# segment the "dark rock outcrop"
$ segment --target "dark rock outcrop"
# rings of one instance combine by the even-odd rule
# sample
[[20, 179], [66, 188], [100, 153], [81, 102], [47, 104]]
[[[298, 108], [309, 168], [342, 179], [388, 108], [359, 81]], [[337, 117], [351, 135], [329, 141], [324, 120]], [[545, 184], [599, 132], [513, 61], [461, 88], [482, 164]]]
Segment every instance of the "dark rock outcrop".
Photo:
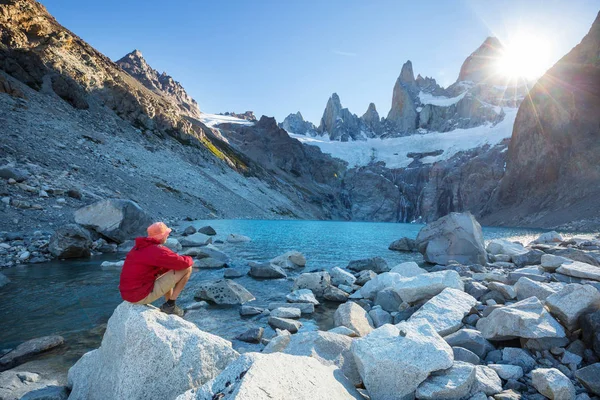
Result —
[[327, 134], [331, 140], [338, 140], [343, 141], [364, 139], [361, 135], [361, 121], [356, 115], [351, 113], [347, 108], [343, 108], [339, 96], [334, 92], [329, 99], [319, 125], [318, 130], [321, 134]]
[[600, 77], [600, 13], [588, 33], [579, 44], [553, 66], [536, 84], [519, 109], [509, 146], [506, 173], [483, 222], [489, 224], [539, 226], [555, 226], [575, 220], [591, 218], [600, 214], [600, 185]]
[[299, 111], [295, 114], [291, 114], [286, 117], [283, 122], [279, 124], [280, 127], [290, 133], [309, 136], [314, 136], [318, 135], [317, 128], [310, 121], [305, 121], [301, 113]]

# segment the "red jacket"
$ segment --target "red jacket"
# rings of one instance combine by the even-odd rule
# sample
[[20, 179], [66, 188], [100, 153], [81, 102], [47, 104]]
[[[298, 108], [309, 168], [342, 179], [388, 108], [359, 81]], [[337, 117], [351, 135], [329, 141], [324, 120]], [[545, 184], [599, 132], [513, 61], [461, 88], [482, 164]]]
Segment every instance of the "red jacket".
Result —
[[170, 270], [182, 270], [192, 266], [193, 262], [192, 258], [188, 256], [181, 256], [161, 244], [158, 240], [146, 237], [138, 237], [135, 241], [135, 245], [131, 251], [127, 254], [121, 274], [119, 289], [124, 300], [131, 302], [137, 302], [143, 299], [152, 292], [156, 278]]

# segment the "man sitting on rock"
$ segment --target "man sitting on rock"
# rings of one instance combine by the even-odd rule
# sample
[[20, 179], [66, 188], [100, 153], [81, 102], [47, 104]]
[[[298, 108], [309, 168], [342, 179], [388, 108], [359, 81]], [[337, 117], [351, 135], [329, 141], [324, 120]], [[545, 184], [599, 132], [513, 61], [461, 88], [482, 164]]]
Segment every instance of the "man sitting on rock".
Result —
[[121, 274], [119, 288], [123, 299], [134, 304], [149, 304], [164, 296], [166, 301], [159, 309], [168, 314], [173, 314], [181, 317], [185, 314], [182, 309], [175, 304], [176, 300], [188, 281], [192, 272], [193, 259], [188, 256], [181, 256], [164, 246], [171, 231], [163, 222], [157, 222], [147, 228], [148, 236], [136, 238], [134, 248], [127, 254]]

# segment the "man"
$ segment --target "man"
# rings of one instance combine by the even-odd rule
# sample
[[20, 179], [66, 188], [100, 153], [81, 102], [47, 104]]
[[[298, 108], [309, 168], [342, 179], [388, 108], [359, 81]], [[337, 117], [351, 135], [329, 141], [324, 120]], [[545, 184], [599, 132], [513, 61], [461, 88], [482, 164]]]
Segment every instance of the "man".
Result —
[[126, 257], [121, 274], [119, 288], [123, 299], [134, 304], [149, 304], [164, 296], [166, 301], [159, 309], [168, 314], [173, 314], [181, 317], [185, 314], [182, 309], [176, 305], [176, 300], [188, 281], [192, 272], [193, 259], [188, 256], [181, 256], [162, 245], [166, 242], [171, 230], [163, 222], [156, 222], [146, 229], [149, 236], [136, 238], [135, 245]]

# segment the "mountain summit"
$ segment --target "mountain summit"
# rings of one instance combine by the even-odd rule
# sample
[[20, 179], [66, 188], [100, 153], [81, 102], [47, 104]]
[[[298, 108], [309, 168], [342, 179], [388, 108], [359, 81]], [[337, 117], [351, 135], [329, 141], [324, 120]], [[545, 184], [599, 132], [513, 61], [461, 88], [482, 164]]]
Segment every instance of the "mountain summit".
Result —
[[140, 51], [136, 49], [125, 56], [116, 62], [123, 70], [136, 79], [149, 89], [171, 100], [183, 113], [196, 118], [200, 117], [200, 111], [197, 102], [190, 96], [187, 93], [180, 83], [176, 81], [165, 72], [161, 73], [151, 67], [147, 62]]

